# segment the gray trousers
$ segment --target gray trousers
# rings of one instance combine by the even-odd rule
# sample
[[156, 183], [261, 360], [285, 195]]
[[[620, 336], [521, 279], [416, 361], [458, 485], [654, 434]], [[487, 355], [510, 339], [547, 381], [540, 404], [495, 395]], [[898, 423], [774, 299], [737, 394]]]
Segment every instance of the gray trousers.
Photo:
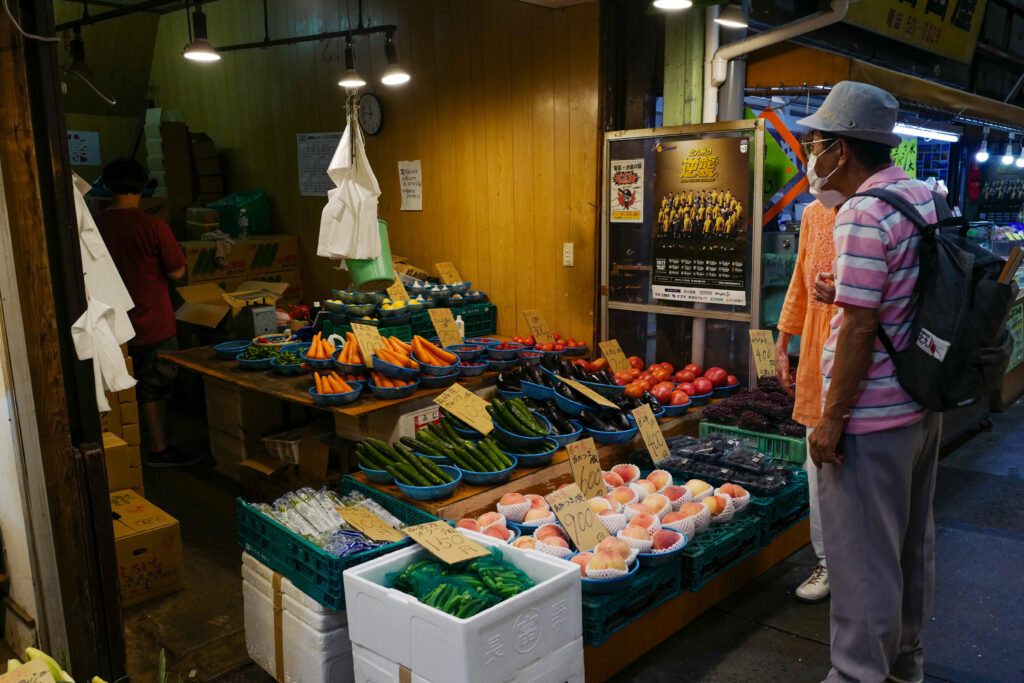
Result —
[[929, 414], [913, 425], [864, 435], [846, 435], [843, 466], [824, 465], [819, 473], [819, 498], [831, 592], [831, 669], [826, 682], [880, 683], [890, 675], [909, 681], [922, 680], [924, 658], [919, 636], [932, 611], [934, 586], [934, 544], [933, 501], [941, 428], [941, 414]]

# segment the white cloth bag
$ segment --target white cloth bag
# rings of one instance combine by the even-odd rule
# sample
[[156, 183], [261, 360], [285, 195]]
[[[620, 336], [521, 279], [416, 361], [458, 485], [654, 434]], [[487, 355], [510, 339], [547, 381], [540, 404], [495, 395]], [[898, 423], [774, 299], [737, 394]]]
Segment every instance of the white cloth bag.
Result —
[[369, 259], [378, 257], [382, 253], [377, 218], [378, 198], [380, 194], [380, 187], [369, 164], [361, 133], [350, 119], [327, 171], [336, 187], [328, 191], [328, 200], [322, 212], [317, 255], [335, 260], [346, 259]]

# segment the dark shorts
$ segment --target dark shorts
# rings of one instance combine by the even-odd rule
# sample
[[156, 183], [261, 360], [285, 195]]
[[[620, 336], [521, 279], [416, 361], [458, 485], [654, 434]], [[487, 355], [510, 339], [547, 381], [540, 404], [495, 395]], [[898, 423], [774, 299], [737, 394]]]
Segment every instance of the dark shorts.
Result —
[[128, 352], [132, 359], [134, 372], [134, 376], [138, 382], [136, 387], [137, 399], [139, 403], [148, 403], [168, 400], [170, 396], [177, 373], [177, 366], [171, 362], [161, 359], [158, 354], [162, 351], [178, 350], [177, 337], [171, 337], [163, 341], [153, 344], [144, 345], [128, 346]]

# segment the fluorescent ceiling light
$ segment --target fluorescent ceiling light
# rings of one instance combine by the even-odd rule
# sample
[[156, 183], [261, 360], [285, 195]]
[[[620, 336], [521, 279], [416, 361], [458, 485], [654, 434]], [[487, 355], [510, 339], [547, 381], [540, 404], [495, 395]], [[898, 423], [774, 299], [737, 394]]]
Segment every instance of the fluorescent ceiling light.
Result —
[[681, 10], [690, 8], [693, 4], [692, 0], [654, 0], [653, 5], [656, 8], [666, 10]]
[[720, 14], [713, 21], [723, 26], [731, 28], [746, 28], [749, 24], [744, 16], [742, 8], [736, 5], [730, 4], [722, 10]]
[[959, 136], [953, 133], [930, 128], [923, 127], [902, 123], [897, 123], [893, 130], [895, 134], [954, 143], [959, 141]]

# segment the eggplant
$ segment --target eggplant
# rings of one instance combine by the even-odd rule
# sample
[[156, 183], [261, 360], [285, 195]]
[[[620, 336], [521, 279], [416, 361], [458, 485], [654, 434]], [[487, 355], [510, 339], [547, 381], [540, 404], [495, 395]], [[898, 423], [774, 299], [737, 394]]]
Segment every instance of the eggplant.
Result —
[[573, 378], [578, 380], [585, 381], [592, 381], [591, 376], [579, 365], [572, 365], [571, 368], [572, 368]]
[[558, 429], [558, 434], [569, 434], [576, 431], [575, 427], [563, 413], [554, 406], [553, 402], [551, 402], [553, 407], [543, 412], [553, 427]]
[[515, 377], [513, 373], [499, 373], [497, 380], [497, 386], [501, 391], [517, 392], [521, 392], [522, 388], [519, 379]]
[[580, 419], [584, 426], [597, 431], [619, 431], [610, 424], [594, 413], [587, 411], [582, 414]]
[[574, 401], [578, 400], [577, 399], [571, 387], [563, 382], [557, 382], [554, 387], [555, 391], [560, 394], [564, 397]]
[[601, 378], [599, 381], [606, 384], [613, 385], [615, 384], [614, 377], [608, 369], [603, 369], [595, 373]]
[[527, 375], [524, 379], [532, 383], [540, 385], [544, 385], [542, 380], [543, 376], [541, 372], [534, 366], [529, 366], [525, 368]]
[[524, 402], [529, 409], [540, 412], [545, 412], [544, 407], [545, 403], [528, 397], [524, 398]]
[[625, 413], [618, 411], [611, 411], [605, 415], [606, 421], [613, 426], [616, 427], [616, 431], [625, 431], [631, 429], [632, 427]]
[[569, 361], [563, 358], [559, 362], [559, 369], [557, 373], [566, 378], [575, 379], [575, 366]]
[[544, 353], [541, 360], [541, 364], [547, 369], [553, 372], [557, 372], [559, 368], [559, 359], [555, 354]]
[[539, 383], [544, 386], [557, 389], [557, 386], [565, 384], [560, 381], [555, 379], [547, 374], [541, 374]]
[[653, 412], [658, 412], [661, 410], [661, 406], [659, 402], [646, 390], [641, 397], [642, 402], [647, 403], [651, 408]]

